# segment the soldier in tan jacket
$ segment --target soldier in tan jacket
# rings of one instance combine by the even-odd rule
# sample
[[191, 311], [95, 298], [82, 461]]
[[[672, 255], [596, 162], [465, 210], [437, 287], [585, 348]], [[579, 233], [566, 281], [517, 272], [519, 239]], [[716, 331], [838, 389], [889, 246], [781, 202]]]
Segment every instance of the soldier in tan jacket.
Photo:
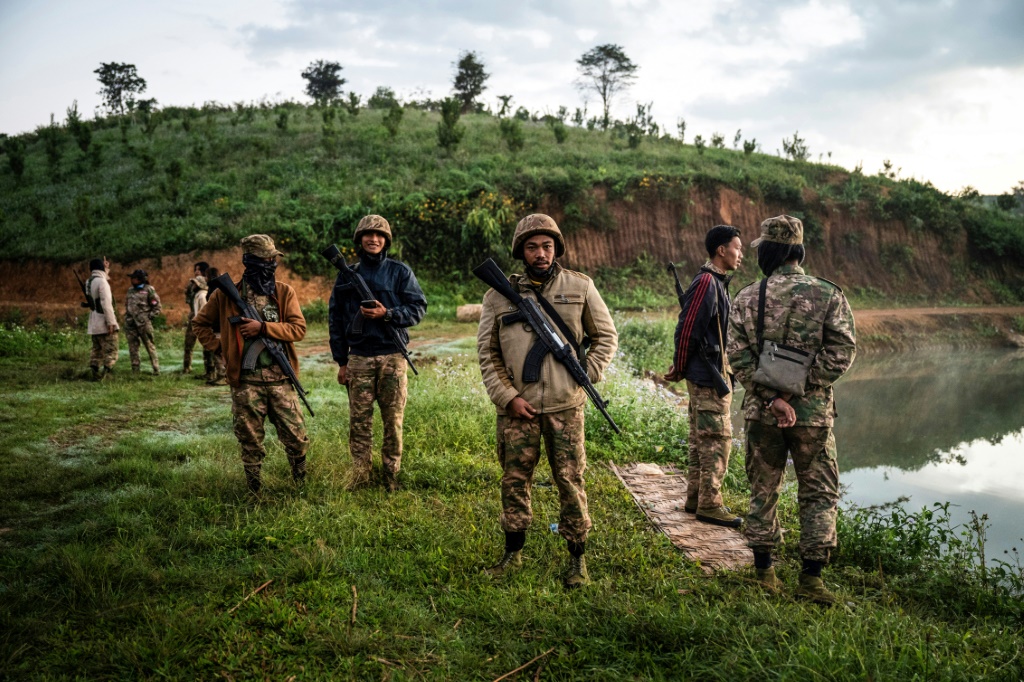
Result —
[[[538, 337], [524, 322], [504, 323], [503, 317], [515, 311], [515, 305], [491, 289], [484, 296], [478, 336], [478, 350], [483, 382], [497, 409], [497, 446], [499, 461], [503, 469], [501, 525], [505, 533], [505, 551], [499, 563], [485, 571], [495, 578], [520, 565], [525, 533], [532, 520], [530, 493], [534, 469], [540, 457], [542, 439], [560, 499], [559, 533], [566, 539], [571, 558], [564, 582], [569, 589], [589, 582], [584, 557], [585, 542], [591, 525], [583, 479], [586, 463], [584, 440], [584, 405], [588, 397], [562, 364], [549, 354], [544, 358], [538, 382], [524, 383], [522, 377], [523, 363]], [[524, 261], [526, 273], [509, 277], [509, 282], [525, 297], [548, 300], [572, 338], [566, 340], [576, 348], [591, 343], [582, 361], [592, 382], [600, 381], [617, 348], [617, 334], [608, 309], [589, 277], [564, 268], [554, 260], [565, 252], [564, 240], [554, 219], [538, 213], [525, 217], [517, 226], [513, 240], [513, 256]]]

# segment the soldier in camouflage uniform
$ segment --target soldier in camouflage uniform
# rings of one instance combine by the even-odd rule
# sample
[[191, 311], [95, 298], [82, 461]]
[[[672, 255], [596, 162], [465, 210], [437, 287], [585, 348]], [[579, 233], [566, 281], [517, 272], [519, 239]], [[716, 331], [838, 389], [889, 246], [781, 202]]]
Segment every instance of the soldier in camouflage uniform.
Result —
[[[302, 485], [306, 475], [306, 454], [309, 444], [297, 393], [282, 370], [265, 351], [259, 355], [254, 370], [242, 368], [242, 358], [259, 336], [264, 335], [280, 342], [296, 375], [299, 376], [299, 363], [293, 344], [305, 338], [306, 326], [295, 291], [288, 285], [275, 279], [276, 259], [280, 254], [269, 235], [257, 234], [242, 239], [244, 275], [236, 285], [241, 296], [254, 305], [263, 320], [244, 319], [234, 325], [230, 318], [240, 313], [221, 290], [216, 290], [192, 321], [197, 338], [205, 349], [212, 351], [219, 347], [224, 356], [228, 382], [231, 387], [234, 432], [239, 442], [248, 488], [255, 496], [261, 491], [261, 466], [266, 454], [264, 446], [264, 421], [269, 417], [286, 452], [295, 482]], [[219, 339], [214, 330], [220, 329]]]
[[388, 221], [380, 215], [367, 215], [360, 220], [353, 235], [359, 261], [353, 268], [364, 280], [374, 296], [375, 301], [362, 301], [354, 284], [345, 273], [339, 273], [329, 301], [330, 344], [333, 356], [339, 367], [337, 381], [348, 389], [350, 416], [349, 447], [353, 465], [348, 486], [350, 490], [364, 486], [370, 479], [373, 438], [374, 401], [380, 406], [383, 429], [382, 464], [385, 486], [389, 492], [399, 489], [398, 477], [401, 466], [404, 411], [407, 398], [407, 362], [385, 326], [392, 326], [404, 343], [408, 343], [408, 328], [419, 323], [426, 312], [427, 301], [411, 268], [387, 255], [393, 237]]
[[736, 528], [742, 524], [742, 519], [724, 506], [720, 489], [727, 470], [732, 447], [731, 406], [732, 392], [720, 397], [715, 387], [719, 376], [728, 386], [731, 373], [724, 353], [730, 306], [728, 287], [732, 272], [742, 263], [742, 246], [739, 229], [731, 226], [718, 225], [709, 230], [704, 239], [709, 258], [684, 294], [675, 334], [675, 351], [673, 364], [665, 378], [670, 382], [685, 379], [689, 401], [689, 465], [687, 493], [684, 509], [702, 522]]
[[140, 342], [144, 345], [148, 353], [154, 375], [159, 375], [159, 362], [154, 340], [152, 319], [161, 312], [161, 302], [155, 290], [149, 283], [147, 274], [144, 270], [138, 269], [130, 275], [132, 285], [128, 290], [126, 297], [125, 329], [128, 342], [132, 373], [139, 373], [141, 360], [139, 350]]
[[829, 281], [806, 275], [800, 265], [804, 257], [802, 222], [795, 217], [784, 215], [763, 221], [760, 238], [751, 243], [758, 248], [758, 264], [767, 278], [763, 340], [796, 348], [813, 355], [803, 396], [782, 393], [752, 380], [758, 368], [757, 321], [760, 284], [750, 285], [737, 294], [731, 313], [728, 352], [733, 371], [746, 390], [743, 406], [747, 429], [746, 469], [751, 488], [750, 512], [747, 518], [746, 537], [754, 553], [757, 579], [772, 592], [781, 588], [772, 566], [772, 551], [782, 537], [776, 511], [788, 456], [792, 458], [797, 475], [801, 535], [799, 546], [803, 564], [796, 596], [825, 604], [837, 600], [821, 581], [821, 572], [836, 545], [836, 522], [839, 487], [836, 446], [832, 428], [836, 412], [832, 386], [852, 365], [856, 350], [853, 313], [841, 289]]
[[[501, 484], [502, 511], [500, 522], [505, 535], [505, 551], [498, 563], [485, 572], [495, 578], [520, 565], [526, 531], [532, 522], [531, 485], [543, 442], [560, 501], [559, 532], [566, 541], [570, 559], [563, 581], [569, 589], [589, 582], [584, 555], [586, 538], [592, 526], [584, 482], [586, 463], [584, 421], [585, 392], [572, 378], [567, 369], [549, 354], [543, 359], [539, 381], [527, 384], [521, 379], [527, 355], [538, 339], [535, 331], [520, 321], [506, 324], [502, 318], [516, 309], [513, 304], [492, 289], [485, 293], [477, 341], [482, 377], [489, 396], [497, 409], [497, 452], [503, 472]], [[542, 214], [532, 214], [519, 221], [512, 242], [513, 257], [524, 261], [526, 273], [509, 277], [510, 284], [525, 297], [549, 303], [564, 324], [563, 337], [578, 349], [587, 336], [592, 344], [581, 362], [592, 382], [598, 383], [617, 349], [617, 333], [605, 303], [588, 276], [563, 268], [555, 259], [565, 252], [564, 240], [554, 219]]]
[[[192, 323], [195, 316], [194, 303], [197, 292], [204, 288], [206, 283], [205, 277], [208, 267], [208, 263], [202, 261], [194, 264], [193, 275], [185, 289], [185, 300], [188, 311], [188, 319], [185, 332], [183, 363], [183, 373], [187, 374], [191, 372], [193, 350], [197, 340]], [[205, 367], [207, 378], [210, 372], [210, 366]]]

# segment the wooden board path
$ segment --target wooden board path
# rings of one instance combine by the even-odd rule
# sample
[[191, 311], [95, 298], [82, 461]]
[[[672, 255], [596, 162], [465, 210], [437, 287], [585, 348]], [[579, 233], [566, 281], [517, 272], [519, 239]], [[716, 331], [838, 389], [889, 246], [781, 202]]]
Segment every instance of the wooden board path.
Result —
[[644, 463], [633, 463], [620, 466], [610, 465], [612, 470], [630, 493], [637, 505], [654, 525], [668, 536], [673, 545], [681, 550], [690, 559], [699, 563], [702, 570], [709, 573], [719, 570], [739, 568], [753, 564], [753, 555], [739, 530], [699, 522], [694, 515], [683, 511], [687, 487], [686, 473], [673, 466]]

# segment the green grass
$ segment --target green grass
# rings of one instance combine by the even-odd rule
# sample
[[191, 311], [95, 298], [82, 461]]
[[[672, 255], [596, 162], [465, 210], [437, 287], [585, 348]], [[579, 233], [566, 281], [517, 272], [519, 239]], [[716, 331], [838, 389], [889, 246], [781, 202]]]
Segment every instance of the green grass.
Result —
[[[77, 147], [63, 127], [53, 131], [59, 156], [53, 165], [47, 160], [45, 134], [25, 134], [25, 171], [19, 179], [11, 168], [15, 144], [6, 142], [0, 161], [0, 231], [8, 258], [42, 257], [62, 262], [104, 254], [120, 261], [235, 245], [242, 235], [258, 231], [275, 234], [295, 270], [326, 273], [330, 266], [316, 255], [325, 243], [347, 241], [359, 216], [376, 211], [391, 219], [397, 235], [396, 250], [420, 270], [465, 279], [470, 266], [488, 255], [506, 258], [512, 228], [522, 214], [551, 201], [565, 209], [564, 230], [587, 226], [614, 231], [615, 221], [593, 190], [625, 203], [661, 200], [686, 203], [694, 193], [728, 187], [753, 200], [803, 217], [808, 241], [814, 246], [824, 240], [822, 217], [839, 212], [866, 214], [877, 220], [899, 219], [912, 230], [930, 230], [953, 242], [965, 232], [978, 255], [998, 259], [1024, 259], [1024, 217], [940, 192], [926, 183], [869, 176], [827, 164], [789, 161], [769, 155], [708, 148], [703, 154], [670, 138], [647, 138], [634, 150], [617, 134], [573, 128], [562, 145], [543, 122], [524, 122], [525, 149], [512, 155], [501, 140], [497, 118], [483, 114], [466, 115], [464, 141], [450, 156], [437, 147], [438, 113], [408, 108], [397, 137], [390, 137], [382, 124], [383, 111], [363, 109], [356, 117], [339, 110], [332, 133], [325, 133], [321, 109], [285, 103], [245, 113], [211, 107], [199, 110], [168, 106], [151, 136], [139, 125], [128, 126], [125, 141], [115, 119], [95, 120], [92, 145], [100, 148], [98, 165]], [[281, 131], [275, 121], [286, 111], [289, 125]], [[646, 306], [647, 292], [637, 292], [639, 301], [627, 305]]]
[[[351, 494], [341, 489], [347, 466], [347, 402], [328, 357], [304, 356], [302, 376], [318, 414], [310, 421], [310, 479], [302, 493], [292, 488], [283, 452], [271, 434], [263, 503], [248, 501], [229, 416], [228, 394], [172, 372], [180, 357], [180, 330], [157, 333], [165, 374], [158, 378], [121, 372], [99, 385], [81, 379], [89, 348], [84, 334], [0, 329], [0, 377], [6, 392], [0, 407], [0, 490], [0, 669], [14, 679], [174, 678], [179, 679], [494, 679], [544, 652], [542, 679], [1021, 679], [1020, 641], [1024, 617], [1020, 577], [978, 572], [968, 542], [952, 556], [942, 548], [941, 518], [842, 515], [841, 550], [826, 579], [850, 604], [828, 610], [760, 593], [746, 571], [706, 577], [650, 526], [605, 464], [637, 460], [683, 463], [687, 426], [671, 395], [634, 377], [629, 362], [641, 366], [627, 342], [602, 390], [625, 433], [617, 438], [594, 411], [588, 411], [588, 489], [595, 528], [587, 549], [593, 585], [568, 595], [559, 585], [565, 544], [547, 528], [558, 516], [555, 490], [537, 486], [523, 571], [494, 585], [479, 574], [500, 552], [498, 469], [494, 454], [494, 414], [480, 383], [470, 326], [428, 318], [414, 338], [436, 340], [419, 352], [421, 376], [412, 378], [405, 427], [404, 491], [388, 496], [377, 487]], [[780, 567], [783, 580], [794, 586], [797, 569], [795, 495], [787, 488], [781, 517], [789, 533]], [[726, 482], [727, 502], [742, 509], [746, 498], [741, 452], [735, 451]], [[324, 325], [313, 325], [306, 347], [325, 342]], [[623, 340], [643, 335], [626, 323]], [[355, 623], [351, 623], [354, 585], [358, 595]], [[550, 480], [544, 465], [537, 480]]]

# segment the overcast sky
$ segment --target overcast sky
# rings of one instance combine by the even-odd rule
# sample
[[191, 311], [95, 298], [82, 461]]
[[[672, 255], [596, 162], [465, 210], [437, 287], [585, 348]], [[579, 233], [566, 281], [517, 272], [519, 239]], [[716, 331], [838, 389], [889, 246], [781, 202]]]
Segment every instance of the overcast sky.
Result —
[[[678, 118], [687, 120], [687, 139], [720, 131], [730, 143], [738, 128], [772, 154], [795, 129], [807, 140], [813, 158], [831, 151], [833, 163], [874, 173], [890, 158], [906, 177], [924, 179], [951, 193], [969, 184], [988, 194], [1004, 193], [1024, 177], [1024, 0], [779, 0], [775, 1], [521, 0], [514, 2], [455, 0], [222, 0], [155, 2], [148, 0], [0, 0], [0, 133], [20, 133], [47, 122], [52, 112], [61, 121], [73, 99], [88, 114], [99, 104], [94, 69], [107, 61], [134, 63], [160, 105], [304, 98], [300, 72], [315, 58], [341, 62], [347, 87], [367, 97], [379, 84], [393, 87], [402, 97], [445, 96], [450, 90], [454, 62], [461, 50], [476, 50], [491, 74], [484, 100], [496, 107], [496, 95], [509, 94], [532, 111], [582, 106], [585, 98], [574, 86], [577, 57], [597, 44], [617, 43], [640, 67], [635, 85], [619, 98], [612, 113], [622, 118], [634, 112], [636, 102], [652, 102], [655, 119], [675, 133]], [[591, 114], [601, 106], [590, 96]]]

